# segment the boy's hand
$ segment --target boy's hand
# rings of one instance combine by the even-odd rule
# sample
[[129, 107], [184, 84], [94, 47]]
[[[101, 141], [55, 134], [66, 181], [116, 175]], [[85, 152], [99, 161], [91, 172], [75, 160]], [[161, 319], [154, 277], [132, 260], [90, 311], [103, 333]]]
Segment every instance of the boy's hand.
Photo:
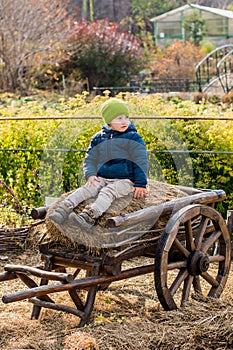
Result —
[[93, 175], [91, 175], [88, 179], [86, 183], [86, 185], [87, 187], [93, 185], [96, 181], [99, 182], [100, 180], [97, 176]]
[[134, 198], [139, 199], [139, 198], [143, 198], [147, 196], [147, 192], [146, 188], [142, 187], [134, 187]]

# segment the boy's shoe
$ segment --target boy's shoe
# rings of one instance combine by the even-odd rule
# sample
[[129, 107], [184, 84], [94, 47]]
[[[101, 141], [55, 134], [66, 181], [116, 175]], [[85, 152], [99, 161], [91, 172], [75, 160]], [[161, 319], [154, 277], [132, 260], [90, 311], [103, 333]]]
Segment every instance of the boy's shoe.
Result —
[[48, 216], [50, 220], [58, 224], [62, 224], [68, 217], [71, 212], [72, 212], [73, 208], [72, 204], [65, 201], [64, 201], [60, 203], [58, 207], [51, 212]]
[[80, 226], [84, 229], [88, 231], [92, 230], [91, 229], [95, 224], [96, 220], [94, 216], [92, 211], [87, 209], [83, 209], [85, 210], [79, 214], [74, 213], [74, 212], [69, 215], [69, 220], [70, 218], [72, 222]]

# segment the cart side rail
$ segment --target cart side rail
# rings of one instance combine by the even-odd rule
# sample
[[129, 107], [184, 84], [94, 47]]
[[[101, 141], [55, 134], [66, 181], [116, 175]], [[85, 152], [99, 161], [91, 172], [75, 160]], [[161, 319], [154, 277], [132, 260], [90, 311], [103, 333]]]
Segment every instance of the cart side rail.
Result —
[[220, 202], [226, 199], [226, 193], [222, 190], [214, 190], [210, 191], [204, 191], [191, 195], [166, 202], [159, 205], [152, 206], [136, 211], [132, 213], [121, 215], [107, 219], [107, 223], [108, 227], [112, 227], [110, 228], [121, 226], [125, 226], [141, 222], [142, 221], [159, 219], [159, 217], [170, 214], [190, 204], [203, 204], [208, 205], [216, 202]]

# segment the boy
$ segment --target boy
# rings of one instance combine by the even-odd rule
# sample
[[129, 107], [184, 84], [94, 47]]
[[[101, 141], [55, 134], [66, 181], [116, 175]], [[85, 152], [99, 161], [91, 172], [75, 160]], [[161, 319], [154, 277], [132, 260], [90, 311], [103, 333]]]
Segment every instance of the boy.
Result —
[[[96, 219], [102, 215], [110, 206], [114, 200], [128, 195], [133, 192], [134, 198], [140, 199], [147, 195], [146, 187], [147, 183], [148, 162], [146, 148], [145, 144], [142, 138], [138, 133], [134, 125], [129, 119], [129, 110], [127, 104], [122, 100], [115, 98], [110, 98], [101, 105], [101, 114], [105, 124], [102, 129], [93, 136], [86, 154], [84, 162], [84, 176], [87, 181], [85, 185], [76, 190], [63, 200], [55, 210], [49, 214], [50, 220], [58, 224], [62, 224], [68, 217], [84, 229], [89, 230], [95, 223]], [[82, 213], [78, 214], [72, 211], [76, 207], [83, 201], [97, 196], [96, 200], [90, 205], [85, 207]]]

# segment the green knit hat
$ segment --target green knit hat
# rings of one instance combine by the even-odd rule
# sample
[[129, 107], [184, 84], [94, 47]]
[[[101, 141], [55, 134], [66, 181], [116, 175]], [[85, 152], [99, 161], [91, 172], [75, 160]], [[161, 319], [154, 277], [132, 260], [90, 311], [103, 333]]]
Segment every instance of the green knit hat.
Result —
[[115, 118], [121, 115], [124, 115], [129, 116], [129, 109], [127, 104], [123, 101], [119, 99], [115, 98], [110, 98], [110, 99], [104, 102], [101, 107], [101, 114], [103, 119], [106, 124], [108, 124]]

